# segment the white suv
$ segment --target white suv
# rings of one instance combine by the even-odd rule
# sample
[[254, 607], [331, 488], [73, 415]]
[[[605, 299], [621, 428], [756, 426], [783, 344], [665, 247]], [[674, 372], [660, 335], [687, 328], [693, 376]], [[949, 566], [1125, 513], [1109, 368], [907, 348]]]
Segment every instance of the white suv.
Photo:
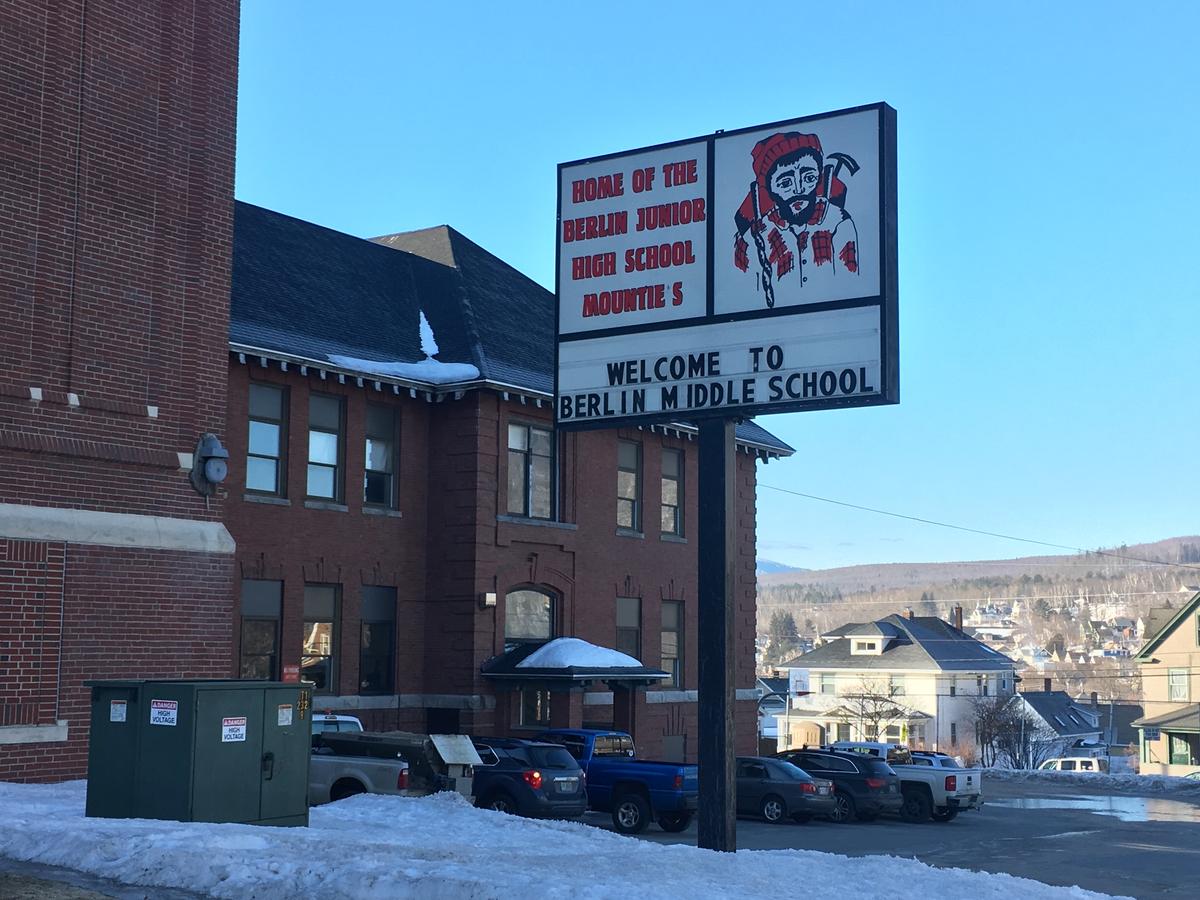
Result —
[[1056, 758], [1048, 760], [1038, 767], [1039, 771], [1063, 771], [1101, 773], [1107, 773], [1109, 769], [1108, 760], [1104, 758], [1092, 757], [1071, 757], [1067, 758]]

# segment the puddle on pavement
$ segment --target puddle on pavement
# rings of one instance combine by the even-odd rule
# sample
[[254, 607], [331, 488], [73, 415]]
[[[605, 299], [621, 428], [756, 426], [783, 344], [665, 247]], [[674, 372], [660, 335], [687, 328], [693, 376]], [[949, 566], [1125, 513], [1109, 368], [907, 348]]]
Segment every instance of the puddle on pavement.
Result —
[[1017, 809], [1055, 809], [1085, 811], [1104, 816], [1111, 816], [1125, 822], [1187, 822], [1200, 823], [1200, 806], [1173, 800], [1137, 797], [1093, 796], [1078, 796], [1070, 798], [1009, 798], [987, 801], [987, 806]]

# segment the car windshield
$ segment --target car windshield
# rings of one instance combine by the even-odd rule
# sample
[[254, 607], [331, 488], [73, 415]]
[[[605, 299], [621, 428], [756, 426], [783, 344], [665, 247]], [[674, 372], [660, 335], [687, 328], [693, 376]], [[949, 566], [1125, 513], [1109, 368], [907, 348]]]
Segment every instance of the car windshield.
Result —
[[312, 733], [314, 734], [333, 732], [359, 732], [363, 730], [359, 723], [351, 721], [326, 721], [315, 718], [312, 722]]
[[566, 749], [559, 747], [531, 746], [527, 749], [530, 763], [538, 768], [560, 770], [577, 770], [579, 766], [571, 755]]
[[772, 774], [780, 773], [783, 777], [795, 780], [807, 781], [812, 780], [811, 776], [801, 768], [791, 763], [780, 760], [767, 767]]
[[947, 756], [948, 757], [940, 757], [940, 767], [958, 769], [962, 767], [956, 758]]

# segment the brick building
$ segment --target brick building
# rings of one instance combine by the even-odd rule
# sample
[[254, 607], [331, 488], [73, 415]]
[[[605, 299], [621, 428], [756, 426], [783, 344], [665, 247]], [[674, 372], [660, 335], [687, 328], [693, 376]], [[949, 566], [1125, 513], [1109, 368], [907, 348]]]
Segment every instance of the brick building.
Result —
[[142, 0], [6, 0], [0, 11], [0, 314], [4, 330], [0, 345], [0, 780], [78, 776], [86, 763], [87, 677], [226, 675], [231, 645], [233, 550], [219, 497], [208, 502], [188, 485], [188, 458], [202, 432], [224, 433], [234, 152], [238, 10], [237, 0], [199, 0], [185, 5]]
[[[370, 726], [513, 733], [539, 724], [629, 726], [647, 752], [695, 759], [696, 450], [687, 427], [562, 435], [552, 430], [553, 297], [451, 229], [439, 228], [368, 242], [246, 205], [232, 202], [238, 14], [237, 1], [9, 0], [0, 11], [0, 312], [6, 329], [0, 349], [0, 780], [77, 778], [86, 767], [88, 678], [303, 675], [316, 682], [327, 707], [357, 710]], [[754, 484], [756, 463], [792, 451], [749, 422], [739, 428], [738, 750], [753, 750]], [[544, 671], [527, 678], [513, 662], [533, 645], [561, 635], [623, 650], [670, 677], [552, 680]], [[190, 456], [205, 431], [219, 435], [231, 452], [229, 481], [216, 496], [204, 498], [189, 485]]]
[[[516, 733], [549, 724], [628, 726], [648, 754], [696, 758], [696, 455], [692, 429], [680, 427], [556, 434], [552, 425], [554, 296], [453, 230], [443, 227], [368, 242], [243, 203], [236, 212], [227, 439], [231, 458], [227, 523], [237, 542], [240, 610], [235, 665], [243, 676], [277, 675], [294, 665], [318, 685], [317, 707], [356, 711], [369, 727]], [[753, 647], [755, 629], [754, 496], [756, 462], [792, 452], [752, 422], [739, 427], [737, 613], [738, 751], [753, 752], [756, 723]], [[527, 654], [530, 645], [565, 635], [623, 651], [669, 676], [635, 683], [600, 677], [567, 682], [503, 665], [505, 650]]]

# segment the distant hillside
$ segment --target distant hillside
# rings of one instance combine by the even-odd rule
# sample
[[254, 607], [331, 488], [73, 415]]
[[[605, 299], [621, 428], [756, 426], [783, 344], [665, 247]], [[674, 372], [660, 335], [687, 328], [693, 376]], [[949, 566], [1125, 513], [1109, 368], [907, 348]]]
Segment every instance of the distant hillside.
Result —
[[761, 570], [758, 579], [758, 623], [762, 632], [775, 609], [792, 612], [798, 625], [808, 624], [818, 629], [848, 621], [862, 621], [913, 608], [918, 614], [948, 616], [951, 605], [960, 604], [968, 610], [991, 600], [1043, 599], [1053, 606], [1057, 600], [1117, 603], [1135, 616], [1154, 606], [1162, 606], [1175, 595], [1200, 585], [1200, 535], [1082, 553], [959, 562], [867, 565], [823, 570], [773, 572]]
[[792, 566], [766, 559], [756, 559], [756, 570], [758, 575], [808, 572], [811, 570]]

